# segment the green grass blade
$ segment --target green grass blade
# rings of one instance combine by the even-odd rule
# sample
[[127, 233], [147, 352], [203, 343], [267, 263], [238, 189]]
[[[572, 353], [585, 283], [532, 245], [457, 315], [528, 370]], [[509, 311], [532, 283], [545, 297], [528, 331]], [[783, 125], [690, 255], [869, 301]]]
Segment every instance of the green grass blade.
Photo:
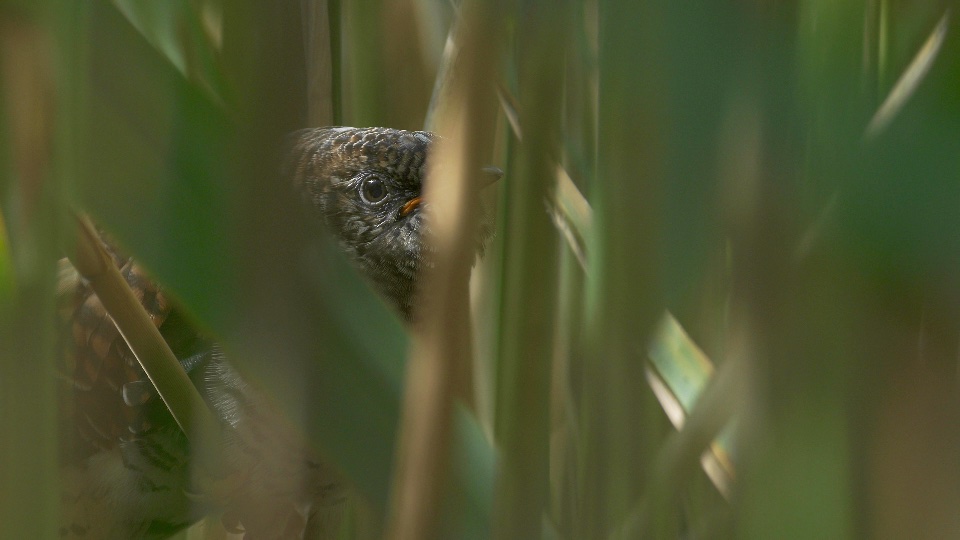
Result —
[[510, 169], [507, 187], [507, 214], [503, 232], [507, 236], [504, 260], [503, 303], [501, 307], [500, 353], [497, 393], [496, 435], [502, 452], [501, 467], [498, 477], [494, 538], [540, 538], [543, 519], [549, 504], [549, 444], [550, 422], [549, 406], [550, 376], [553, 354], [560, 241], [543, 205], [554, 185], [555, 168], [551, 164], [559, 149], [557, 145], [561, 104], [562, 66], [565, 50], [565, 35], [569, 30], [569, 4], [564, 1], [548, 12], [526, 12], [519, 20], [521, 25], [531, 30], [517, 36], [520, 99], [523, 112], [524, 140], [516, 145], [516, 165]]
[[56, 40], [46, 23], [43, 3], [18, 11], [0, 5], [0, 229], [0, 405], [0, 485], [0, 538], [57, 538], [59, 493], [56, 381], [53, 376], [55, 345], [55, 272], [58, 249], [56, 196], [60, 179], [53, 165], [57, 101]]

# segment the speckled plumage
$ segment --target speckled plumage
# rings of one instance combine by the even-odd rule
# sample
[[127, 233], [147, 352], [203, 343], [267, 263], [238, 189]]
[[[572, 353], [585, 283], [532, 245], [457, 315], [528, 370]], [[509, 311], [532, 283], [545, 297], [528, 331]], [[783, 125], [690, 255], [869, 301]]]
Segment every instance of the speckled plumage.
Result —
[[266, 398], [241, 378], [219, 347], [186, 322], [176, 306], [133, 260], [106, 245], [121, 272], [183, 365], [205, 401], [226, 428], [221, 456], [227, 465], [228, 477], [214, 480], [191, 462], [189, 441], [170, 416], [89, 284], [64, 260], [61, 264], [59, 304], [63, 324], [62, 339], [64, 347], [60, 368], [64, 385], [61, 389], [62, 417], [61, 516], [60, 537], [66, 539], [163, 539], [210, 513], [219, 513], [228, 528], [245, 530], [251, 538], [300, 539], [305, 531], [334, 527], [337, 514], [328, 510], [344, 499], [340, 475], [322, 462], [277, 413]]
[[[299, 132], [292, 156], [296, 186], [310, 204], [319, 210], [329, 228], [338, 238], [343, 249], [371, 282], [405, 317], [410, 318], [416, 277], [422, 264], [421, 240], [425, 226], [421, 208], [415, 208], [406, 216], [398, 216], [404, 204], [421, 195], [421, 182], [426, 173], [427, 148], [436, 136], [427, 132], [412, 132], [382, 128], [326, 128]], [[389, 192], [385, 200], [375, 205], [366, 203], [359, 193], [362, 182], [374, 177], [382, 180]]]
[[[187, 371], [198, 390], [227, 429], [224, 456], [234, 474], [224, 481], [192, 477], [189, 442], [169, 415], [92, 289], [65, 260], [61, 265], [59, 296], [63, 350], [61, 370], [65, 383], [61, 396], [64, 424], [63, 479], [61, 537], [73, 539], [128, 538], [163, 538], [210, 513], [220, 513], [227, 526], [242, 526], [252, 538], [301, 538], [305, 532], [336, 526], [328, 508], [343, 499], [342, 479], [280, 422], [266, 400], [241, 378], [217, 345], [190, 325], [161, 287], [151, 281], [135, 261], [117, 252], [105, 241], [114, 261]], [[283, 170], [307, 204], [316, 211], [360, 270], [399, 313], [409, 320], [413, 309], [417, 277], [426, 262], [421, 242], [428, 225], [419, 200], [432, 134], [380, 128], [317, 128], [297, 132]], [[478, 249], [489, 232], [487, 225], [479, 232]], [[384, 198], [371, 203], [363, 193], [381, 196], [380, 187]], [[378, 189], [364, 193], [364, 181]]]

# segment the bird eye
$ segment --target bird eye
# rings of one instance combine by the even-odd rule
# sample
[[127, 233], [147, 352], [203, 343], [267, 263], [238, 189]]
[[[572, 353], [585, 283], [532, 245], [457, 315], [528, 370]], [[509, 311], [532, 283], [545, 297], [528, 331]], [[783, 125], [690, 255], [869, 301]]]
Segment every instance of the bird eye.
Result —
[[386, 198], [388, 192], [387, 188], [382, 180], [378, 178], [368, 178], [362, 182], [360, 189], [361, 198], [368, 204], [376, 204], [382, 201]]

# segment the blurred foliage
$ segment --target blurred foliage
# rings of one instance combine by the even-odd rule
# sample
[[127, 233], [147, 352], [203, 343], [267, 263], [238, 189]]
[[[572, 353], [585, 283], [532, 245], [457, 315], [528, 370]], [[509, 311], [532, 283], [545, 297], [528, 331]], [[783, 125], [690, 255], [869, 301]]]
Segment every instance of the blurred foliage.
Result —
[[[355, 507], [342, 537], [377, 537], [388, 511], [404, 384], [405, 331], [318, 228], [296, 214], [275, 170], [285, 134], [321, 117], [347, 125], [433, 126], [436, 114], [475, 106], [464, 95], [499, 96], [502, 111], [487, 159], [508, 173], [492, 195], [498, 232], [474, 274], [475, 319], [471, 398], [451, 409], [447, 459], [436, 464], [446, 502], [431, 518], [447, 538], [745, 538], [948, 537], [960, 536], [960, 397], [957, 386], [960, 307], [960, 38], [948, 0], [892, 0], [688, 3], [620, 0], [495, 2], [499, 41], [486, 52], [497, 74], [474, 94], [450, 92], [462, 75], [459, 33], [469, 0], [131, 1], [2, 1], [0, 9], [0, 538], [54, 538], [57, 493], [54, 379], [52, 371], [55, 263], [72, 236], [68, 210], [86, 211], [173, 292], [199, 324], [220, 338], [247, 375], [270, 392], [315, 445], [351, 477], [366, 502]], [[731, 484], [719, 490], [701, 470], [716, 455], [729, 457]], [[902, 92], [880, 128], [867, 132], [872, 120], [895, 92]], [[909, 85], [901, 81], [920, 61], [925, 67]]]

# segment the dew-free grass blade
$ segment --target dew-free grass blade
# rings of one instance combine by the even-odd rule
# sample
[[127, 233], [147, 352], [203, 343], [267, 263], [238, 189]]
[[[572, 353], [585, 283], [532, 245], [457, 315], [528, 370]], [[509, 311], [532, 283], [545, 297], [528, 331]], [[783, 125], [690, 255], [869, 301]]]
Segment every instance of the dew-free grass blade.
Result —
[[340, 36], [340, 21], [330, 14], [337, 15], [338, 9], [331, 9], [331, 3], [338, 4], [338, 0], [301, 0], [303, 18], [307, 87], [307, 126], [320, 126], [337, 125], [336, 119], [340, 117], [340, 85], [341, 81], [340, 60], [337, 56], [339, 45], [334, 45], [334, 39]]
[[213, 448], [218, 448], [213, 438], [220, 432], [220, 427], [174, 354], [170, 349], [141, 303], [137, 299], [101, 244], [96, 230], [86, 217], [76, 214], [77, 237], [74, 251], [68, 250], [68, 256], [81, 275], [87, 279], [158, 393], [182, 431], [196, 443], [198, 435], [202, 441], [212, 443]]
[[[76, 179], [77, 206], [86, 210], [175, 294], [189, 315], [221, 342], [249, 379], [265, 388], [291, 418], [302, 420], [307, 438], [343, 467], [375, 505], [384, 508], [399, 399], [399, 375], [405, 343], [398, 322], [372, 294], [333, 245], [325, 247], [320, 258], [294, 250], [293, 242], [306, 243], [307, 230], [293, 226], [295, 201], [285, 206], [266, 202], [284, 200], [276, 153], [288, 131], [302, 126], [302, 117], [290, 122], [290, 110], [302, 102], [284, 99], [296, 84], [296, 75], [273, 75], [299, 57], [295, 51], [265, 58], [268, 40], [254, 44], [252, 30], [269, 19], [236, 17], [237, 1], [224, 5], [224, 62], [237, 71], [230, 79], [245, 83], [230, 90], [236, 101], [244, 100], [243, 116], [214, 103], [203, 89], [189, 82], [107, 1], [72, 4], [69, 58], [72, 104], [63, 165]], [[303, 53], [303, 40], [288, 31], [302, 26], [297, 24], [270, 26]], [[256, 131], [247, 124], [261, 121], [270, 128]], [[377, 340], [366, 337], [370, 327], [377, 328]], [[305, 389], [307, 380], [315, 392], [295, 392], [290, 389]], [[278, 86], [264, 90], [264, 79]]]
[[941, 18], [912, 61], [904, 71], [868, 124], [865, 131], [865, 138], [869, 139], [875, 137], [885, 129], [906, 103], [919, 86], [929, 71], [938, 55], [946, 35], [950, 16], [949, 9]]
[[505, 232], [508, 236], [504, 255], [499, 359], [497, 381], [498, 398], [495, 431], [501, 452], [500, 472], [497, 479], [494, 538], [538, 538], [542, 536], [542, 520], [549, 507], [549, 486], [550, 386], [556, 316], [560, 240], [543, 205], [554, 185], [555, 168], [552, 163], [559, 150], [563, 62], [566, 52], [566, 36], [569, 32], [571, 2], [559, 2], [546, 11], [517, 9], [518, 23], [527, 30], [516, 35], [520, 99], [523, 111], [524, 140], [515, 146], [515, 164], [507, 187]]
[[53, 143], [58, 108], [55, 36], [46, 25], [49, 5], [27, 2], [20, 6], [0, 5], [0, 433], [0, 538], [56, 538], [57, 532], [60, 478], [57, 474], [58, 441], [55, 381], [51, 374], [56, 341], [53, 326], [55, 311], [54, 297], [58, 231], [57, 194], [61, 177], [56, 174]]
[[[693, 341], [672, 314], [668, 312], [663, 316], [649, 345], [650, 365], [647, 370], [647, 378], [664, 411], [678, 429], [705, 385], [713, 374], [714, 367], [711, 361]], [[555, 226], [566, 240], [568, 249], [573, 253], [583, 272], [588, 273], [590, 245], [594, 238], [594, 212], [589, 202], [576, 186], [565, 169], [557, 164], [555, 171], [555, 183], [547, 198]], [[720, 492], [730, 494], [733, 471], [732, 449], [733, 440], [729, 430], [711, 445], [711, 454], [705, 458], [702, 468]], [[501, 85], [498, 89], [499, 103], [516, 137], [523, 140], [518, 101]]]
[[10, 250], [10, 243], [4, 223], [2, 211], [0, 211], [0, 306], [10, 306], [13, 299], [14, 289], [14, 270]]
[[468, 281], [475, 254], [473, 239], [479, 218], [477, 191], [487, 149], [493, 137], [495, 105], [491, 89], [485, 84], [497, 71], [499, 56], [490, 50], [486, 40], [500, 35], [503, 19], [489, 3], [471, 1], [461, 7], [461, 52], [456, 60], [460, 76], [451, 82], [446, 97], [450, 102], [439, 106], [435, 129], [446, 138], [434, 151], [423, 195], [430, 204], [431, 233], [427, 239], [435, 251], [435, 264], [428, 268], [422, 282], [431, 284], [423, 290], [414, 327], [397, 451], [396, 468], [387, 533], [389, 538], [408, 540], [437, 537], [440, 517], [439, 508], [448, 476], [453, 434], [454, 404], [471, 358]]
[[117, 8], [143, 36], [153, 46], [189, 80], [209, 93], [212, 99], [222, 100], [226, 88], [221, 68], [218, 63], [219, 29], [210, 27], [203, 19], [204, 14], [191, 0], [171, 0], [163, 2], [140, 2], [128, 0], [112, 0]]

